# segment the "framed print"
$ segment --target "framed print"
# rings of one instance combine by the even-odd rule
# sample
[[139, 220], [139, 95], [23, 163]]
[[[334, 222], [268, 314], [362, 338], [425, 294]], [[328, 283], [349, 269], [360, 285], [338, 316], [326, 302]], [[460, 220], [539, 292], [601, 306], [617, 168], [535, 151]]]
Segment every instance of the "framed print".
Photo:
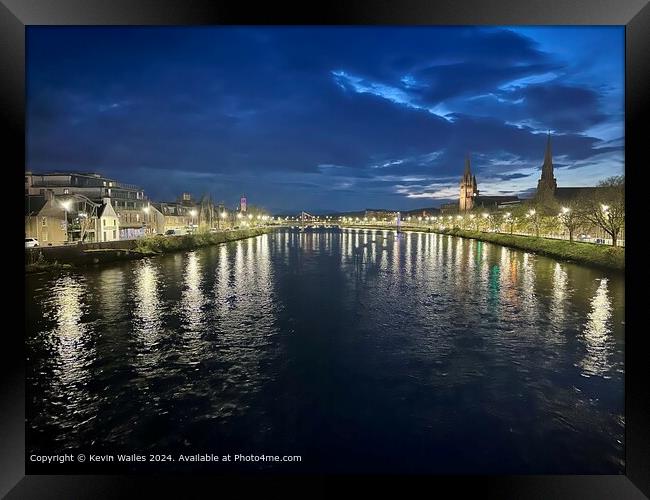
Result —
[[451, 4], [364, 2], [287, 10], [222, 2], [2, 2], [3, 105], [11, 182], [24, 178], [24, 267], [16, 280], [24, 285], [24, 336], [7, 328], [3, 384], [3, 460], [1, 492], [9, 498], [126, 497], [163, 487], [163, 496], [189, 496], [194, 488], [255, 481], [360, 481], [376, 486], [403, 479], [501, 498], [643, 498], [649, 494], [647, 363], [645, 359], [641, 262], [645, 140], [641, 121], [647, 106], [649, 8], [646, 1], [497, 3], [477, 0]]

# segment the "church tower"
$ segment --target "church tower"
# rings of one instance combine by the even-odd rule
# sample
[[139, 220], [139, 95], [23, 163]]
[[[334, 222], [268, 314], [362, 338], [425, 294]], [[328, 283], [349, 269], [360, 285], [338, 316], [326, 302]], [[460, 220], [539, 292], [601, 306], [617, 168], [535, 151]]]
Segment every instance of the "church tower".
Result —
[[475, 176], [471, 174], [471, 169], [469, 155], [465, 159], [465, 169], [463, 177], [460, 184], [459, 211], [467, 211], [472, 209], [474, 205], [474, 200], [478, 193], [477, 185]]
[[537, 195], [549, 195], [553, 196], [557, 187], [557, 183], [554, 176], [552, 159], [551, 144], [551, 136], [549, 131], [547, 138], [547, 142], [541, 177], [538, 182]]

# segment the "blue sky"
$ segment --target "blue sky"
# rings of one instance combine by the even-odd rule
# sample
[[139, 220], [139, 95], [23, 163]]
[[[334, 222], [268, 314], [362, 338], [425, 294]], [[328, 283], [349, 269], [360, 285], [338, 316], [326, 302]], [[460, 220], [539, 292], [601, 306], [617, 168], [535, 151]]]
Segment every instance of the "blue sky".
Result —
[[36, 171], [61, 170], [96, 171], [125, 182], [141, 185], [152, 200], [172, 200], [183, 191], [211, 195], [232, 207], [244, 192], [251, 203], [273, 211], [310, 210], [353, 210], [378, 207], [405, 209], [434, 206], [457, 197], [466, 153], [470, 154], [481, 194], [527, 194], [536, 185], [543, 156], [547, 129], [553, 133], [553, 150], [558, 186], [584, 186], [623, 172], [624, 118], [624, 27], [203, 27], [107, 28], [29, 27], [27, 31], [27, 168]]

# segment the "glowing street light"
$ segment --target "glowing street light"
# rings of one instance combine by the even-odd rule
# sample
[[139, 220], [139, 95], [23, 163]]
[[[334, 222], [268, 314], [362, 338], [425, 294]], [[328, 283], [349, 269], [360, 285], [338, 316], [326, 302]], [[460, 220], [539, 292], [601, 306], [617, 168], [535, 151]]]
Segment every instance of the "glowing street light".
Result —
[[563, 214], [567, 214], [570, 210], [570, 209], [566, 207], [562, 207], [561, 210]]

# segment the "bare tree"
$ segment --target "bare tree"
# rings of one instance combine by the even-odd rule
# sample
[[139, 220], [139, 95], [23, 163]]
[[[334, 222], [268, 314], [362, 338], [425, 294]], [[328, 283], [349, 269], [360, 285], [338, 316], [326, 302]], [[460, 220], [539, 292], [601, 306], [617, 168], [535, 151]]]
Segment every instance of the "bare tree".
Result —
[[592, 195], [583, 196], [580, 201], [582, 206], [581, 214], [584, 220], [603, 230], [607, 234], [611, 237], [613, 246], [616, 246], [618, 237], [624, 227], [625, 221], [625, 189], [624, 176], [614, 176], [599, 182], [598, 189], [594, 190]]
[[563, 227], [566, 229], [569, 235], [569, 241], [573, 243], [575, 231], [576, 233], [584, 223], [583, 216], [582, 218], [580, 204], [574, 200], [571, 200], [563, 205], [560, 209], [558, 219]]

